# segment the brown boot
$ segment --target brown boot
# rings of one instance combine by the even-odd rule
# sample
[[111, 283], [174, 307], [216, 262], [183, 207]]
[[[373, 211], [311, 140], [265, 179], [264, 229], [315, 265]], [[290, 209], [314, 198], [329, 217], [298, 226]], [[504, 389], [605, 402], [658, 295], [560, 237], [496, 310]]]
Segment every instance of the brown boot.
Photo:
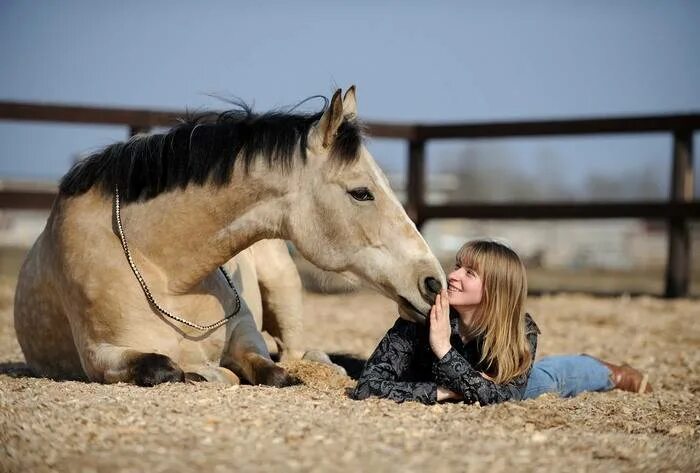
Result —
[[609, 368], [612, 374], [611, 378], [614, 384], [614, 388], [630, 392], [641, 393], [649, 393], [653, 391], [652, 387], [648, 382], [648, 375], [644, 374], [627, 364], [617, 365], [598, 359], [602, 363]]

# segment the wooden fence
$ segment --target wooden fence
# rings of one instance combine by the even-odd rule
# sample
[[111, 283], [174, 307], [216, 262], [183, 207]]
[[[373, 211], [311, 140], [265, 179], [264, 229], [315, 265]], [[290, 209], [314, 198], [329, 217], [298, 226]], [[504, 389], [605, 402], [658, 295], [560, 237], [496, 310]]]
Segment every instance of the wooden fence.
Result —
[[[661, 219], [667, 221], [669, 240], [665, 287], [666, 297], [680, 297], [688, 295], [690, 276], [690, 243], [689, 220], [700, 218], [700, 202], [693, 197], [693, 131], [700, 129], [700, 114], [694, 114], [561, 120], [458, 124], [419, 124], [367, 123], [369, 134], [376, 137], [406, 140], [408, 144], [407, 212], [420, 227], [428, 218], [509, 219], [586, 219], [619, 218]], [[428, 205], [425, 201], [425, 148], [427, 140], [464, 139], [647, 133], [669, 133], [673, 135], [671, 196], [668, 201], [575, 203], [567, 202], [510, 204], [470, 204]], [[154, 127], [174, 125], [184, 112], [142, 110], [9, 102], [0, 102], [0, 120], [54, 122], [128, 126], [130, 134], [148, 131]], [[0, 188], [0, 208], [49, 208], [55, 196], [55, 190]]]

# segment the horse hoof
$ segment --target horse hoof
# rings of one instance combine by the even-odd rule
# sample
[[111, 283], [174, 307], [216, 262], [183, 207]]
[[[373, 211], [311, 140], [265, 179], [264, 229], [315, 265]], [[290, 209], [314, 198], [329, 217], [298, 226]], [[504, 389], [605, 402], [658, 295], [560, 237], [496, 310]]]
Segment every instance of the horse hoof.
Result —
[[207, 378], [197, 373], [193, 372], [186, 372], [184, 376], [185, 376], [185, 381], [189, 383], [195, 383], [204, 382], [208, 381]]
[[281, 388], [300, 384], [300, 381], [295, 377], [289, 374], [285, 369], [273, 364], [268, 366], [260, 367], [256, 374], [256, 384], [261, 384]]
[[339, 374], [345, 376], [348, 374], [345, 368], [332, 362], [330, 358], [325, 352], [318, 350], [308, 350], [301, 359], [305, 360], [312, 361], [324, 364], [329, 366], [335, 370]]
[[136, 385], [148, 387], [167, 382], [185, 382], [185, 373], [168, 357], [161, 354], [149, 353], [138, 356], [133, 362], [130, 368], [133, 380]]

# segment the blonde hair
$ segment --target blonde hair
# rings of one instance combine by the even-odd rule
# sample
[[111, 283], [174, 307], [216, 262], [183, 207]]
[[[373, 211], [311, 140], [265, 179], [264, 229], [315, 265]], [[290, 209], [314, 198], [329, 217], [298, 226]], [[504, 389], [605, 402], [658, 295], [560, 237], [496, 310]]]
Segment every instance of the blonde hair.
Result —
[[500, 384], [508, 382], [527, 371], [533, 362], [525, 331], [525, 321], [524, 306], [527, 295], [527, 283], [525, 267], [518, 255], [510, 248], [496, 241], [484, 240], [469, 241], [461, 247], [456, 256], [458, 264], [475, 270], [482, 280], [483, 292], [481, 302], [476, 312], [471, 335], [483, 337], [481, 363], [485, 364], [487, 373], [495, 382]]

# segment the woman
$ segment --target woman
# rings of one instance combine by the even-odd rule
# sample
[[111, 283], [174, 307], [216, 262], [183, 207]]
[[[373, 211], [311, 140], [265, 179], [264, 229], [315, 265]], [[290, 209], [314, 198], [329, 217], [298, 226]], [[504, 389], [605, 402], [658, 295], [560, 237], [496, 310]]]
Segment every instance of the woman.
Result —
[[585, 355], [549, 357], [534, 363], [539, 330], [533, 319], [523, 310], [527, 292], [526, 272], [522, 261], [512, 249], [494, 241], [479, 240], [466, 243], [457, 253], [455, 269], [448, 275], [448, 288], [438, 295], [430, 314], [428, 328], [399, 318], [381, 341], [367, 362], [352, 396], [356, 399], [378, 396], [399, 402], [413, 400], [428, 404], [450, 400], [458, 400], [482, 405], [535, 397], [545, 392], [556, 392], [563, 396], [571, 396], [586, 390], [598, 391], [616, 388], [645, 392], [650, 391], [645, 377], [630, 367], [613, 365]]

